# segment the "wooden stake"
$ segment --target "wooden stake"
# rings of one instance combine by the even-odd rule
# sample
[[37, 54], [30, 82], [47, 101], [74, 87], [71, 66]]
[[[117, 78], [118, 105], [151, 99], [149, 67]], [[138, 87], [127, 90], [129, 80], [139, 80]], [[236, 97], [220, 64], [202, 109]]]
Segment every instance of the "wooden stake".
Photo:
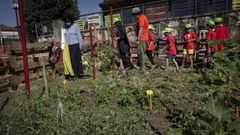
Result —
[[49, 92], [48, 91], [48, 87], [46, 74], [46, 70], [45, 66], [44, 59], [45, 58], [41, 57], [40, 56], [43, 70], [43, 76], [45, 88], [46, 96], [48, 97]]
[[236, 109], [236, 113], [238, 119], [240, 116], [240, 108], [238, 107]]

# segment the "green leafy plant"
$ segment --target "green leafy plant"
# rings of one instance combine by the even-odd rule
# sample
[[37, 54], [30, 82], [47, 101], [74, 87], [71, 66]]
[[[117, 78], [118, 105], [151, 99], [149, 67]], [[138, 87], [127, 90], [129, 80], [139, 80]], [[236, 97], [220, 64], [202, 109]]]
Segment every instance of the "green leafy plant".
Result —
[[230, 112], [230, 109], [225, 105], [223, 100], [221, 99], [214, 99], [212, 98], [206, 103], [205, 108], [207, 114], [201, 117], [197, 120], [197, 123], [204, 127], [203, 132], [205, 129], [206, 134], [213, 135], [219, 135], [232, 134], [236, 133], [236, 135], [238, 130], [239, 132], [239, 120], [237, 121], [235, 121]]
[[102, 71], [105, 72], [105, 71], [109, 71], [111, 65], [112, 59], [114, 56], [116, 61], [117, 60], [118, 60], [116, 56], [117, 56], [117, 52], [118, 53], [116, 48], [112, 48], [112, 47], [108, 45], [104, 45], [106, 46], [103, 46], [98, 54], [97, 58], [95, 59], [97, 68]]
[[183, 135], [183, 129], [181, 128], [176, 128], [174, 129], [169, 129], [166, 133], [165, 135]]
[[133, 96], [130, 90], [128, 90], [124, 88], [121, 90], [119, 91], [121, 91], [120, 94], [121, 100], [120, 98], [119, 104], [122, 106], [126, 106], [130, 104], [131, 104], [133, 97]]
[[[223, 45], [224, 43], [224, 48], [225, 48], [223, 52], [216, 52], [213, 57], [213, 68], [208, 69], [205, 73], [204, 76], [204, 81], [205, 81], [210, 84], [218, 85], [219, 87], [220, 88], [216, 89], [210, 93], [223, 92], [235, 89], [236, 90], [240, 88], [240, 84], [238, 83], [240, 80], [240, 61], [239, 56], [240, 48], [237, 41], [233, 39], [227, 39], [222, 41]], [[212, 44], [217, 45], [217, 41]]]

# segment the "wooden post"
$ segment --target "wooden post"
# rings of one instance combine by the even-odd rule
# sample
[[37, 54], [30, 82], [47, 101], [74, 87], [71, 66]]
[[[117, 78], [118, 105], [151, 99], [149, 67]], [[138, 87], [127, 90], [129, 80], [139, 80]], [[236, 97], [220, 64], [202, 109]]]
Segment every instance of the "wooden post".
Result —
[[38, 37], [38, 31], [37, 24], [35, 24], [35, 32], [37, 43], [38, 41], [39, 38]]
[[45, 66], [44, 59], [43, 57], [40, 57], [43, 70], [43, 76], [45, 88], [45, 90], [47, 98], [48, 98], [48, 92], [49, 94], [48, 90], [48, 86], [46, 74], [46, 70]]
[[93, 79], [97, 78], [96, 77], [96, 70], [95, 65], [94, 52], [93, 39], [92, 30], [91, 25], [89, 29], [90, 33], [90, 40], [91, 54], [91, 60], [92, 64], [91, 62], [92, 66], [92, 69]]
[[[111, 6], [110, 11], [110, 17], [111, 31], [111, 37], [112, 47], [114, 50], [114, 34], [113, 21], [113, 10]], [[115, 58], [113, 55], [112, 60], [112, 70], [114, 70], [115, 66]]]

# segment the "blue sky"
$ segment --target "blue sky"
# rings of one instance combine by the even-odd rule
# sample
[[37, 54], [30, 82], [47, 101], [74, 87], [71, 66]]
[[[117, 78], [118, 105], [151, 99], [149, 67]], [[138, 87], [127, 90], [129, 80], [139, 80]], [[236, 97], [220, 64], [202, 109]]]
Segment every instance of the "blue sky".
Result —
[[[12, 0], [0, 0], [0, 24], [3, 24], [12, 26], [16, 26], [16, 22], [15, 13], [13, 9], [12, 8]], [[89, 13], [99, 11], [101, 10], [99, 6], [99, 3], [103, 1], [101, 0], [78, 0], [78, 6], [80, 10], [81, 14]]]

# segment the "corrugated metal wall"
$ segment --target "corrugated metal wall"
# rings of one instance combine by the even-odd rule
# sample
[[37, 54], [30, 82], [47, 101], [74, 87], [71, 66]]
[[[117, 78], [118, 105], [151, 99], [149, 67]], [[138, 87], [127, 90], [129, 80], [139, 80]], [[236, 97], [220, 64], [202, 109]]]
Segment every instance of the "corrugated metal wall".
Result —
[[[233, 10], [233, 7], [238, 7], [238, 5], [234, 6], [233, 1], [237, 1], [235, 0], [160, 0], [153, 3], [150, 2], [140, 6], [140, 7], [148, 18], [150, 23], [162, 21], [169, 19], [171, 19], [177, 17], [183, 17], [187, 16], [200, 15], [209, 13], [213, 13], [222, 11], [226, 11]], [[121, 13], [121, 18], [122, 22], [124, 25], [128, 25], [134, 23], [136, 19], [136, 17], [132, 15], [131, 7], [125, 8], [123, 7], [122, 9], [118, 9], [122, 11], [114, 11], [114, 13], [119, 12], [117, 13]], [[237, 3], [239, 2], [234, 2]]]
[[172, 0], [171, 4], [173, 4], [168, 6], [172, 6], [171, 9], [172, 9], [172, 13], [170, 17], [179, 17], [193, 15], [195, 14], [195, 0]]
[[[232, 8], [232, 0], [162, 0], [158, 2], [151, 4], [147, 4], [141, 7], [144, 11], [144, 12], [149, 19], [150, 22], [153, 22], [165, 20], [169, 18], [180, 17], [196, 15], [199, 15], [209, 13], [231, 10]], [[123, 9], [122, 14], [123, 20], [123, 24], [126, 24], [133, 23], [135, 19], [136, 18], [132, 15], [131, 8], [127, 9]]]
[[196, 6], [197, 10], [196, 13], [199, 14], [207, 13], [214, 12], [214, 0], [197, 0], [197, 8]]
[[[128, 9], [123, 9], [122, 12], [122, 18], [123, 24], [126, 24], [124, 25], [132, 23], [136, 21], [136, 16], [133, 16], [132, 13], [131, 9], [133, 8], [126, 8]], [[139, 7], [143, 10], [144, 10], [143, 6]]]
[[148, 5], [145, 6], [145, 13], [148, 18], [150, 22], [154, 22], [164, 20], [168, 19], [167, 18], [167, 14], [168, 8], [167, 1], [162, 1], [156, 4], [152, 4]]
[[171, 5], [168, 6], [171, 6], [172, 12], [170, 17], [181, 17], [185, 16], [198, 15], [207, 13], [211, 13], [215, 12], [231, 10], [232, 0], [169, 0], [171, 1]]

